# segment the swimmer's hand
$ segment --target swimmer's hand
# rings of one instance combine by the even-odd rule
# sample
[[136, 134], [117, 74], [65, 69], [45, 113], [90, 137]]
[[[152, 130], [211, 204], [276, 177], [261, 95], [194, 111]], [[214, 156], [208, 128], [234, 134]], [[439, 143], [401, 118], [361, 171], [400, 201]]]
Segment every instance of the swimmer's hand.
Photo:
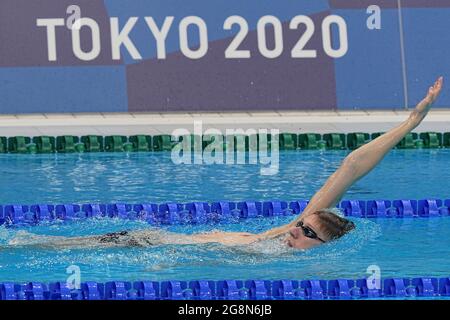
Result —
[[429, 105], [430, 104], [431, 104], [436, 100], [440, 93], [442, 88], [443, 82], [443, 78], [442, 76], [438, 78], [434, 84], [434, 85], [429, 88], [428, 93], [425, 99]]
[[433, 103], [435, 102], [439, 95], [442, 89], [443, 85], [443, 78], [441, 75], [436, 81], [433, 86], [430, 87], [426, 96], [416, 107], [412, 113], [411, 112], [410, 118], [413, 122], [415, 126], [419, 125], [422, 120], [424, 119]]

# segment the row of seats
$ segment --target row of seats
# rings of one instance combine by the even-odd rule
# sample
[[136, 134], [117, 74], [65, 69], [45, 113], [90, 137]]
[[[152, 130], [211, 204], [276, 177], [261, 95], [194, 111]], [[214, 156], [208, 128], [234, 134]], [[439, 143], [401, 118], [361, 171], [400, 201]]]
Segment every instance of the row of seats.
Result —
[[[117, 135], [104, 137], [96, 135], [91, 135], [79, 137], [66, 135], [57, 137], [41, 136], [31, 138], [22, 136], [7, 137], [0, 137], [0, 153], [50, 153], [57, 152], [62, 153], [85, 152], [125, 152], [170, 151], [175, 143], [185, 141], [202, 150], [215, 141], [223, 142], [223, 150], [256, 151], [263, 142], [270, 147], [273, 141], [270, 135], [255, 134], [257, 135], [234, 135], [230, 136], [208, 135], [201, 136], [193, 135], [180, 137], [176, 139], [169, 135], [159, 135], [153, 136], [147, 135], [121, 136]], [[318, 134], [314, 133], [282, 133], [278, 135], [279, 147], [282, 150], [313, 149], [355, 149], [380, 136], [382, 132], [372, 134], [358, 132], [345, 134], [337, 133]], [[433, 148], [450, 147], [450, 133], [425, 132], [423, 133], [409, 133], [398, 143], [397, 148]]]
[[[152, 224], [207, 223], [225, 221], [235, 221], [248, 218], [298, 215], [307, 207], [308, 201], [266, 201], [262, 202], [256, 201], [232, 202], [223, 201], [210, 203], [204, 202], [181, 203], [145, 204], [91, 204], [29, 205], [12, 205], [0, 206], [0, 224], [34, 224], [41, 221], [60, 220], [68, 220], [97, 217], [103, 217], [144, 220]], [[345, 216], [363, 218], [395, 218], [450, 216], [450, 199], [443, 200], [437, 199], [424, 199], [422, 200], [371, 200], [367, 201], [355, 200], [343, 200], [337, 206]]]
[[421, 278], [387, 278], [380, 281], [379, 287], [366, 279], [350, 280], [346, 279], [330, 280], [278, 280], [274, 281], [252, 280], [243, 281], [237, 280], [207, 281], [164, 281], [160, 282], [148, 281], [125, 282], [121, 281], [115, 281], [103, 283], [91, 282], [83, 282], [79, 287], [75, 289], [64, 282], [57, 282], [47, 285], [40, 282], [30, 282], [22, 284], [12, 283], [0, 283], [0, 300], [186, 300], [190, 299], [199, 300], [244, 300], [273, 299], [302, 299], [311, 300], [334, 299], [356, 299], [390, 297], [425, 297], [450, 296], [450, 278], [439, 278], [423, 277]]

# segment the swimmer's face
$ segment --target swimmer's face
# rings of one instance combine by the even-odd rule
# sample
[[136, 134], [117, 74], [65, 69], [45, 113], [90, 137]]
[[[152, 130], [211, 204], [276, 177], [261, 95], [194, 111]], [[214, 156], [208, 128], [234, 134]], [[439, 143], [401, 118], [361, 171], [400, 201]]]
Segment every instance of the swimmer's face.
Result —
[[[325, 234], [321, 231], [319, 218], [315, 215], [309, 215], [302, 219], [303, 227], [307, 229], [307, 231], [313, 231], [306, 233], [310, 236], [316, 234], [318, 238], [306, 237], [301, 227], [294, 227], [290, 229], [288, 234], [284, 242], [290, 247], [300, 249], [309, 249], [320, 245], [329, 240], [328, 239]], [[322, 239], [323, 241], [319, 240]]]

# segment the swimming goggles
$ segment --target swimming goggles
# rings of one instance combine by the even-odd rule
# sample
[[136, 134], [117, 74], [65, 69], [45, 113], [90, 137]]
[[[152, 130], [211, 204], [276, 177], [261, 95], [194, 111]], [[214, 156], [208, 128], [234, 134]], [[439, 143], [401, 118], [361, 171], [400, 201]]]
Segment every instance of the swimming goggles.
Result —
[[296, 225], [297, 228], [301, 228], [304, 236], [309, 238], [312, 239], [316, 239], [322, 242], [323, 243], [327, 242], [323, 240], [324, 239], [319, 238], [315, 231], [308, 227], [303, 225], [303, 221], [299, 221]]

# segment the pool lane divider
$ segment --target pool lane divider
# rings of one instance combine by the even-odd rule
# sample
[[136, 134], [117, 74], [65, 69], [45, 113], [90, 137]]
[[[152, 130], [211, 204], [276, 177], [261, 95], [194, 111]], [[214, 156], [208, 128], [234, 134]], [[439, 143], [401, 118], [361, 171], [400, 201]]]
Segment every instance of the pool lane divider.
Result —
[[[309, 203], [305, 200], [299, 201], [253, 201], [231, 202], [226, 201], [218, 202], [165, 203], [159, 204], [154, 203], [132, 204], [121, 203], [111, 204], [62, 204], [20, 205], [16, 204], [10, 205], [0, 205], [0, 224], [8, 226], [33, 225], [41, 222], [58, 220], [67, 221], [91, 218], [98, 218], [105, 217], [147, 221], [151, 225], [201, 224], [227, 222], [236, 222], [251, 218], [285, 216], [300, 215]], [[340, 209], [345, 216], [359, 218], [426, 218], [450, 216], [450, 199], [424, 199], [420, 200], [371, 200], [367, 201], [357, 200], [342, 200], [336, 207]]]
[[133, 282], [121, 281], [112, 281], [104, 283], [90, 282], [82, 282], [79, 288], [75, 289], [70, 287], [66, 282], [55, 282], [47, 284], [40, 282], [15, 283], [11, 282], [0, 282], [0, 300], [339, 300], [360, 299], [419, 298], [450, 297], [450, 278], [421, 277], [417, 278], [390, 278], [380, 279], [378, 284], [372, 283], [372, 279], [363, 279], [351, 280], [347, 279], [325, 280], [277, 280], [273, 281], [257, 280], [229, 280], [211, 281], [205, 280], [183, 281], [137, 281]]
[[[48, 136], [26, 137], [22, 136], [0, 137], [0, 153], [28, 154], [43, 153], [121, 152], [171, 151], [175, 143], [180, 142], [189, 137], [193, 146], [197, 145], [199, 149], [203, 150], [220, 137], [220, 141], [223, 141], [223, 151], [235, 151], [240, 142], [242, 151], [257, 151], [260, 139], [268, 144], [269, 150], [273, 142], [270, 135], [263, 137], [261, 133], [254, 135], [205, 135], [201, 136], [197, 135], [183, 136], [173, 139], [171, 135], [144, 135], [122, 136], [118, 135], [108, 136], [89, 135], [80, 137], [68, 135], [55, 137]], [[312, 150], [316, 149], [337, 150], [353, 150], [380, 136], [382, 132], [372, 133], [354, 132], [345, 134], [341, 133], [328, 133], [324, 134], [312, 133], [279, 133], [278, 138], [280, 150]], [[425, 132], [421, 133], [409, 133], [399, 142], [396, 148], [401, 149], [440, 148], [450, 148], [450, 132], [441, 133], [435, 132]]]

